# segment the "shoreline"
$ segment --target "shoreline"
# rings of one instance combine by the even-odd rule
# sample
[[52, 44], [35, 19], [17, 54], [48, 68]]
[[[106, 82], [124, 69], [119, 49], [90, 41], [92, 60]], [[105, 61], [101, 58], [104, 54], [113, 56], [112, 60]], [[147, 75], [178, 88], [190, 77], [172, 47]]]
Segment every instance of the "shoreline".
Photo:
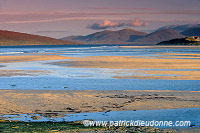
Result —
[[74, 113], [96, 112], [117, 111], [144, 110], [153, 110], [168, 109], [191, 108], [200, 108], [200, 91], [172, 91], [168, 90], [164, 91], [160, 90], [159, 91], [151, 90], [111, 90], [100, 91], [92, 90], [0, 90], [0, 98], [1, 102], [0, 107], [0, 115], [17, 114], [39, 113], [44, 114], [58, 114], [58, 115]]
[[136, 48], [134, 49], [145, 48], [147, 49], [156, 48], [154, 49], [159, 48], [174, 48], [183, 49], [181, 48], [186, 49], [191, 49], [195, 48], [200, 49], [200, 46], [185, 45], [148, 45], [146, 46], [118, 46], [121, 48]]

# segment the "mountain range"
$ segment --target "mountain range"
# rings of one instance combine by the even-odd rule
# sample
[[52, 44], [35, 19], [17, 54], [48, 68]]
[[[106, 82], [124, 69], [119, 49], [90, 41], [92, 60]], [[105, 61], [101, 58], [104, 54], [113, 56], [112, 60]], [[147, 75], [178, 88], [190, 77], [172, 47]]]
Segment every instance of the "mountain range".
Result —
[[15, 32], [11, 31], [0, 30], [0, 46], [9, 45], [55, 45], [72, 44], [78, 44], [70, 41], [65, 41], [52, 38], [48, 37], [41, 36], [28, 34], [24, 33]]
[[177, 38], [181, 38], [185, 37], [185, 36], [181, 34], [176, 31], [169, 29], [162, 29], [157, 31], [156, 31], [145, 36], [141, 38], [135, 40], [134, 43], [141, 44], [156, 44], [160, 42], [173, 39]]
[[136, 31], [132, 29], [126, 29], [118, 31], [114, 31], [106, 30], [101, 32], [97, 32], [86, 36], [71, 36], [69, 37], [63, 38], [60, 40], [69, 41], [74, 41], [79, 43], [90, 44], [155, 44], [160, 42], [177, 38], [181, 38], [185, 37], [185, 36], [173, 30], [169, 29], [164, 29], [156, 31], [152, 33], [148, 34], [144, 32]]
[[185, 24], [183, 25], [170, 25], [158, 28], [157, 30], [166, 29], [170, 29], [174, 30], [178, 32], [183, 32], [183, 31], [195, 28], [200, 28], [200, 24]]
[[90, 44], [156, 44], [160, 42], [166, 41], [179, 38], [184, 38], [187, 36], [200, 36], [200, 24], [187, 24], [185, 25], [171, 25], [159, 28], [159, 29], [149, 34], [148, 34], [144, 32], [138, 31], [131, 29], [127, 29], [116, 31], [105, 30], [105, 31], [98, 32], [84, 36], [71, 36], [63, 38], [61, 38], [61, 40], [68, 41], [74, 41], [79, 43]]
[[80, 43], [89, 44], [127, 44], [131, 43], [135, 40], [139, 38], [143, 37], [148, 34], [147, 33], [138, 31], [131, 29], [125, 29], [117, 31], [106, 30], [101, 32], [97, 32], [89, 35], [83, 36], [71, 36], [69, 37], [61, 38], [61, 40], [68, 41], [75, 41]]
[[106, 30], [99, 32], [98, 32], [84, 36], [71, 36], [59, 39], [56, 39], [48, 37], [16, 32], [10, 31], [0, 30], [0, 46], [7, 45], [53, 45], [74, 44], [156, 44], [164, 41], [168, 41], [173, 39], [184, 38], [190, 36], [200, 36], [200, 24], [192, 25], [187, 24], [189, 25], [179, 25], [178, 27], [186, 28], [187, 30], [180, 32], [176, 31], [178, 30], [173, 30], [174, 28], [177, 29], [177, 26], [166, 26], [167, 29], [159, 28], [158, 30], [148, 34], [144, 32], [138, 31], [131, 29], [125, 29], [117, 31]]

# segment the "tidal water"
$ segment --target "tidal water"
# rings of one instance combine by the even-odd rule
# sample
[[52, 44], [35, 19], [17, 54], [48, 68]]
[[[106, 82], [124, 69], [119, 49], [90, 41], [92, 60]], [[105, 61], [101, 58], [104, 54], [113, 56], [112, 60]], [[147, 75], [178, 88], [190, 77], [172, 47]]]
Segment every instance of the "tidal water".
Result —
[[[175, 109], [155, 110], [146, 110], [126, 111], [120, 111], [100, 112], [87, 113], [69, 114], [65, 114], [61, 117], [57, 117], [57, 118], [43, 116], [42, 114], [28, 114], [8, 115], [1, 115], [0, 118], [2, 118], [10, 120], [15, 120], [27, 122], [42, 122], [47, 121], [58, 122], [67, 121], [65, 122], [74, 121], [92, 120], [99, 121], [126, 121], [172, 121], [173, 123], [174, 126], [165, 126], [163, 127], [169, 128], [176, 127], [175, 125], [174, 125], [176, 121], [191, 121], [190, 125], [181, 126], [177, 125], [177, 127], [187, 128], [190, 127], [194, 126], [195, 127], [199, 127], [200, 125], [200, 108], [187, 108], [183, 109]], [[33, 115], [34, 116], [39, 116], [39, 119], [34, 119]]]
[[[0, 89], [17, 89], [40, 90], [170, 90], [193, 91], [199, 91], [200, 87], [200, 82], [197, 80], [173, 80], [151, 79], [117, 79], [112, 77], [119, 76], [115, 71], [121, 71], [121, 69], [90, 68], [69, 67], [60, 65], [53, 64], [56, 60], [50, 61], [33, 61], [10, 63], [0, 63], [0, 70], [36, 70], [49, 71], [49, 73], [42, 74], [29, 76], [25, 76], [19, 75], [7, 77], [2, 75], [0, 78]], [[160, 57], [164, 56], [159, 53], [192, 53], [190, 54], [200, 53], [200, 49], [196, 49], [174, 48], [138, 48], [134, 49], [130, 48], [122, 48], [117, 45], [81, 45], [71, 46], [61, 45], [53, 46], [8, 46], [0, 47], [0, 58], [5, 55], [8, 56], [18, 55], [49, 54], [71, 57], [98, 56], [143, 56], [151, 58]], [[125, 71], [120, 75], [124, 76], [130, 75], [129, 71]], [[161, 70], [163, 71], [174, 70], [172, 69]], [[184, 56], [180, 57], [184, 59]], [[180, 71], [176, 69], [175, 71]], [[187, 69], [186, 71], [191, 71]]]
[[[175, 80], [153, 79], [117, 79], [113, 77], [120, 75], [115, 71], [123, 71], [123, 73], [119, 73], [124, 76], [131, 75], [129, 70], [117, 69], [93, 68], [84, 68], [65, 66], [55, 64], [56, 60], [49, 61], [33, 61], [10, 63], [0, 63], [0, 70], [38, 70], [47, 71], [50, 73], [46, 73], [37, 75], [30, 75], [0, 76], [0, 89], [12, 89], [35, 90], [168, 90], [191, 91], [200, 91], [200, 84], [199, 80]], [[122, 48], [116, 45], [81, 45], [73, 46], [59, 45], [55, 46], [16, 46], [0, 47], [0, 60], [1, 56], [28, 55], [39, 55], [37, 54], [47, 55], [51, 54], [69, 57], [99, 56], [141, 56], [149, 58], [155, 58], [157, 57], [162, 58], [162, 53], [181, 53], [198, 54], [200, 53], [200, 49], [190, 48], [191, 49], [179, 48], [138, 48], [134, 49], [130, 48]], [[161, 121], [191, 121], [193, 126], [200, 126], [200, 108], [193, 108], [191, 109], [180, 109], [158, 110], [148, 110], [126, 111], [97, 112], [93, 113], [66, 114], [60, 118], [48, 118], [39, 114], [4, 115], [0, 117], [4, 117], [10, 120], [32, 121], [36, 122], [41, 121], [73, 121], [89, 119], [106, 121], [129, 120], [137, 121], [136, 120], [150, 121], [154, 120]], [[180, 69], [157, 69], [160, 71], [180, 71]], [[40, 116], [42, 119], [34, 120], [32, 116]], [[192, 71], [188, 69], [182, 70], [181, 71]], [[185, 55], [180, 58], [185, 60]], [[200, 59], [200, 58], [196, 58], [193, 60]], [[199, 69], [194, 71], [200, 71]]]

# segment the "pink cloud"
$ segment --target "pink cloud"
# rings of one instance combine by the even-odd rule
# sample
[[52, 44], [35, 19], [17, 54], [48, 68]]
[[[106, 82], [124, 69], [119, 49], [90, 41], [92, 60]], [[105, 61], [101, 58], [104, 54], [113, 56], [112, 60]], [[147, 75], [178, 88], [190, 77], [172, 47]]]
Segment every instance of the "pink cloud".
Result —
[[112, 22], [108, 20], [103, 20], [105, 21], [98, 26], [103, 27], [107, 27], [105, 26], [114, 27], [119, 26], [119, 24], [117, 23]]
[[123, 26], [125, 24], [115, 23], [117, 22], [112, 22], [108, 20], [104, 20], [104, 22], [100, 23], [101, 24], [97, 23], [90, 25], [88, 25], [87, 28], [94, 29], [94, 30], [98, 30], [110, 28], [114, 28]]
[[149, 23], [144, 21], [145, 20], [141, 20], [140, 18], [135, 18], [135, 19], [128, 22], [127, 26], [133, 26], [140, 27], [144, 27], [149, 25]]
[[144, 20], [139, 19], [141, 18], [136, 18], [133, 20], [131, 20], [126, 23], [122, 23], [112, 22], [109, 20], [105, 20], [101, 23], [95, 23], [91, 25], [88, 25], [87, 28], [94, 29], [94, 30], [98, 30], [112, 28], [120, 27], [125, 26], [131, 26], [140, 27], [144, 27], [149, 25], [149, 23], [144, 21]]

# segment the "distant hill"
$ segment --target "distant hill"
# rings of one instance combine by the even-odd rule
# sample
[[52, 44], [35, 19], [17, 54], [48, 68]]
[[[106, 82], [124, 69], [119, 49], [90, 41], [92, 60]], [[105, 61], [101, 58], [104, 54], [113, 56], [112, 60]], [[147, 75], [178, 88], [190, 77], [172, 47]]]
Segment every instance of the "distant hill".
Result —
[[164, 41], [157, 44], [158, 45], [200, 45], [200, 37], [197, 37], [193, 36], [191, 37], [181, 38], [177, 39], [173, 39], [168, 41]]
[[71, 36], [69, 37], [61, 38], [61, 40], [68, 41], [73, 41], [81, 43], [90, 44], [129, 44], [135, 42], [133, 41], [144, 36], [148, 34], [147, 33], [133, 30], [134, 29], [122, 29], [124, 30], [114, 31], [107, 30], [99, 32], [98, 32], [85, 36]]
[[184, 25], [170, 25], [159, 28], [158, 30], [165, 29], [170, 29], [174, 30], [178, 32], [182, 32], [189, 29], [196, 28], [200, 28], [200, 24], [186, 24]]
[[130, 29], [123, 29], [125, 30], [114, 31], [106, 30], [101, 32], [97, 32], [86, 36], [72, 36], [63, 38], [60, 40], [69, 41], [73, 41], [81, 43], [90, 44], [156, 44], [160, 42], [169, 40], [177, 38], [181, 38], [185, 37], [185, 36], [173, 30], [169, 29], [164, 29], [148, 34], [144, 32], [137, 31]]
[[10, 31], [0, 30], [0, 46], [13, 45], [53, 45], [70, 44], [75, 44], [74, 42], [68, 41], [64, 41], [48, 37], [41, 36], [28, 34], [24, 33], [14, 32]]
[[173, 30], [169, 29], [161, 29], [163, 30], [159, 30], [149, 34], [144, 37], [140, 38], [135, 40], [134, 43], [141, 44], [156, 44], [163, 41], [166, 41], [177, 38], [184, 38], [185, 36]]
[[184, 31], [180, 33], [186, 36], [200, 36], [200, 28], [191, 28], [193, 29], [189, 29], [185, 31]]

